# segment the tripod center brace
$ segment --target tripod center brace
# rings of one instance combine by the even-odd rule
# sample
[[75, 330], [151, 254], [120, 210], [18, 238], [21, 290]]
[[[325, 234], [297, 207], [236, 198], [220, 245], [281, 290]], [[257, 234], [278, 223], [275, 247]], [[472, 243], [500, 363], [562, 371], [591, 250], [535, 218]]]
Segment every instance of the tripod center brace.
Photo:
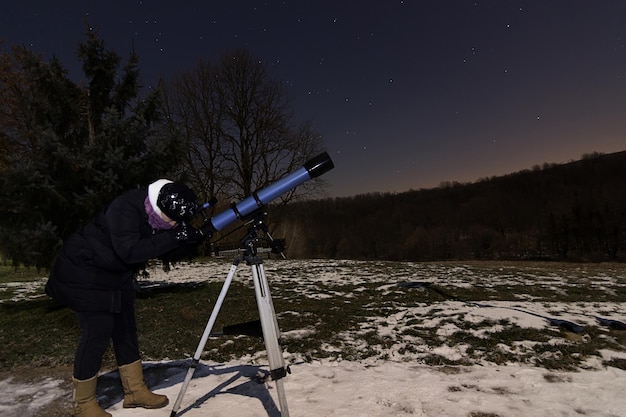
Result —
[[255, 243], [258, 239], [258, 229], [263, 230], [272, 242], [273, 241], [264, 224], [261, 217], [257, 217], [252, 223], [247, 235], [242, 239], [244, 254], [236, 257], [232, 264], [195, 353], [170, 416], [175, 417], [179, 410], [184, 395], [192, 378], [215, 322], [232, 281], [236, 273], [239, 263], [243, 260], [250, 266], [254, 285], [255, 294], [270, 370], [271, 379], [275, 382], [281, 413], [281, 417], [289, 417], [289, 413], [282, 379], [291, 371], [285, 365], [279, 341], [280, 334], [268, 283], [261, 258], [257, 254]]

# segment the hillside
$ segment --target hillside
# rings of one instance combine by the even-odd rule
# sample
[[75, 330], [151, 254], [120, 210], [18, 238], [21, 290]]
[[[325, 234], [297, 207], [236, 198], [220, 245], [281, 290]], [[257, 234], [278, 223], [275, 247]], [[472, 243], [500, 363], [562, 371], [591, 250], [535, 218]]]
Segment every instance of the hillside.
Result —
[[286, 237], [290, 257], [317, 257], [400, 260], [497, 259], [528, 259], [590, 261], [622, 261], [626, 259], [626, 151], [609, 154], [594, 154], [567, 164], [550, 164], [503, 176], [490, 178], [467, 184], [451, 183], [436, 188], [393, 194], [379, 193], [303, 202], [289, 206], [286, 216], [273, 225], [274, 236]]

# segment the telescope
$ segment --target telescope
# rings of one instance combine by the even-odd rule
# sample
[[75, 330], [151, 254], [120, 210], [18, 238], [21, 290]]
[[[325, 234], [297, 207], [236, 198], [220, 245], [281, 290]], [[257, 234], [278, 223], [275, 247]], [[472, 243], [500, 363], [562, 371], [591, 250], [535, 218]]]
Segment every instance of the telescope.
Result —
[[[276, 198], [292, 190], [308, 180], [316, 178], [334, 168], [334, 164], [327, 152], [323, 153], [307, 161], [303, 166], [271, 184], [253, 193], [238, 203], [231, 204], [230, 208], [210, 218], [205, 218], [204, 223], [206, 224], [200, 229], [205, 234], [212, 234], [224, 228], [235, 221], [244, 219]], [[210, 203], [205, 203], [202, 208], [207, 208]]]
[[[256, 256], [256, 250], [253, 243], [256, 239], [256, 229], [264, 226], [259, 214], [266, 204], [307, 181], [316, 178], [335, 167], [328, 154], [324, 152], [308, 161], [300, 168], [269, 185], [255, 192], [238, 203], [231, 204], [230, 208], [210, 218], [205, 215], [204, 210], [215, 203], [210, 202], [204, 203], [201, 208], [203, 226], [198, 229], [206, 238], [237, 220], [244, 220], [256, 216], [247, 236], [243, 240], [245, 251], [243, 256], [239, 256], [235, 259], [219, 295], [191, 364], [188, 370], [170, 416], [175, 417], [181, 405], [182, 399], [199, 361], [214, 324], [238, 265], [244, 259], [251, 268], [260, 320], [260, 332], [256, 322], [240, 325], [230, 326], [234, 334], [263, 335], [265, 342], [270, 369], [270, 375], [276, 384], [282, 417], [289, 417], [282, 380], [290, 370], [285, 364], [279, 343], [280, 335], [272, 301], [269, 292], [269, 287], [260, 256]], [[230, 330], [225, 329], [223, 334], [229, 334]]]

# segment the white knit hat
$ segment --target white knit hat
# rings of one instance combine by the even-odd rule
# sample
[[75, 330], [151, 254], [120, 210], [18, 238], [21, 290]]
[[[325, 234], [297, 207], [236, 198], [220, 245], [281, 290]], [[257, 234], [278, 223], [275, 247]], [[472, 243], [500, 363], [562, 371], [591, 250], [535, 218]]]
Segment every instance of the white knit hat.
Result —
[[154, 211], [161, 216], [162, 212], [157, 205], [157, 201], [160, 191], [165, 184], [172, 183], [172, 181], [165, 179], [160, 179], [148, 185], [148, 194], [149, 200]]

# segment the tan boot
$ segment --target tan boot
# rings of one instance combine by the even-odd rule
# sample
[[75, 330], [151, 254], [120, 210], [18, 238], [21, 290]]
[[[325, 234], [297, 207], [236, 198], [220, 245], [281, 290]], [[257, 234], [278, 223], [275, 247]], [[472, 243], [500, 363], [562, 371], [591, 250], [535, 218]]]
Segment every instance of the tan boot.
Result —
[[98, 404], [96, 398], [97, 375], [92, 378], [87, 380], [79, 380], [72, 378], [74, 397], [74, 406], [69, 414], [74, 417], [113, 417], [110, 413], [104, 411]]
[[149, 409], [153, 409], [165, 407], [169, 402], [168, 398], [164, 395], [160, 395], [150, 392], [144, 382], [142, 367], [142, 362], [139, 360], [130, 364], [118, 367], [125, 395], [123, 403], [123, 408], [130, 408], [141, 407]]

